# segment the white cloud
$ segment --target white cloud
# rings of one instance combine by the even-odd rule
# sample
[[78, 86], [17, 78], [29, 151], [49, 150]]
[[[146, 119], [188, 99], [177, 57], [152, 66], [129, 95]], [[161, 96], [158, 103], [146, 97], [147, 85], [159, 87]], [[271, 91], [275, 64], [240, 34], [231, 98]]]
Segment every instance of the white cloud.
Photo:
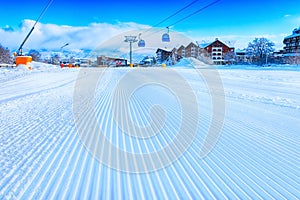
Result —
[[[148, 31], [150, 27], [145, 25], [133, 23], [132, 22], [126, 23], [119, 22], [115, 24], [101, 23], [92, 23], [87, 26], [73, 26], [50, 24], [44, 24], [38, 23], [33, 32], [24, 46], [24, 52], [25, 52], [31, 49], [44, 49], [57, 51], [62, 46], [67, 43], [70, 44], [63, 49], [67, 50], [90, 49], [101, 49], [105, 52], [109, 52], [112, 54], [123, 54], [128, 52], [128, 45], [124, 41], [124, 36], [129, 34], [136, 35], [143, 31], [142, 37], [146, 42], [146, 47], [154, 49], [157, 48], [164, 48], [166, 47], [170, 49], [182, 45], [186, 45], [191, 41], [202, 41], [211, 42], [218, 38], [225, 43], [229, 43], [237, 49], [243, 49], [247, 47], [249, 42], [253, 41], [257, 37], [265, 37], [275, 43], [275, 47], [277, 50], [283, 48], [283, 38], [288, 35], [284, 34], [270, 34], [244, 35], [240, 34], [226, 35], [205, 35], [198, 33], [186, 33], [191, 37], [187, 37], [182, 34], [170, 31], [171, 43], [161, 43], [161, 35], [167, 30], [152, 29]], [[3, 29], [0, 29], [0, 43], [4, 46], [12, 50], [16, 50], [22, 42], [34, 23], [34, 20], [24, 20], [18, 29], [13, 30], [8, 26]], [[134, 45], [134, 51], [139, 50], [137, 47], [137, 42]]]
[[109, 56], [118, 57], [128, 58], [129, 54], [129, 44], [124, 41], [125, 36], [131, 35], [136, 36], [142, 33], [140, 40], [141, 39], [145, 41], [146, 45], [145, 47], [138, 47], [138, 42], [133, 43], [132, 47], [135, 55], [141, 55], [138, 57], [149, 56], [155, 54], [157, 48], [163, 48], [171, 50], [175, 47], [179, 48], [178, 47], [182, 45], [187, 45], [194, 40], [184, 35], [184, 34], [172, 31], [169, 34], [170, 38], [170, 42], [162, 42], [162, 35], [167, 31], [164, 29], [155, 29], [151, 28], [151, 29], [136, 30], [125, 32], [121, 34], [115, 36], [106, 41], [97, 47], [94, 52], [91, 53], [92, 58], [97, 55], [105, 55]]
[[[161, 37], [167, 31], [164, 29], [154, 29], [149, 26], [130, 22], [125, 23], [117, 22], [116, 24], [100, 23], [92, 23], [87, 26], [74, 26], [38, 23], [26, 43], [23, 48], [23, 52], [27, 52], [31, 49], [41, 50], [46, 48], [45, 56], [47, 57], [51, 52], [64, 54], [64, 52], [80, 53], [82, 49], [87, 49], [94, 50], [90, 56], [97, 55], [102, 55], [122, 57], [129, 57], [129, 44], [124, 41], [126, 35], [132, 35], [137, 36], [142, 32], [141, 39], [145, 40], [146, 44], [146, 48], [139, 48], [136, 41], [133, 45], [133, 50], [135, 54], [148, 55], [155, 54], [157, 48], [166, 48], [170, 50], [181, 45], [188, 45], [192, 40], [184, 35], [171, 30], [170, 34], [171, 42], [162, 42]], [[3, 46], [7, 47], [12, 51], [17, 49], [20, 45], [36, 21], [30, 20], [23, 20], [18, 30], [14, 30], [0, 29], [0, 38], [6, 38], [0, 42]], [[60, 51], [60, 48], [67, 43], [69, 44], [62, 49], [65, 51]]]
[[[24, 46], [24, 51], [31, 49], [58, 49], [64, 44], [68, 43], [71, 44], [65, 48], [68, 49], [91, 49], [95, 48], [100, 44], [110, 38], [121, 33], [126, 31], [147, 28], [149, 26], [133, 23], [119, 23], [115, 24], [99, 23], [93, 23], [87, 26], [80, 26], [76, 27], [63, 25], [48, 24], [44, 24], [38, 23]], [[18, 30], [14, 30], [0, 29], [0, 38], [4, 38], [0, 42], [3, 46], [7, 47], [12, 50], [17, 49], [24, 39], [34, 24], [34, 20], [23, 20]]]

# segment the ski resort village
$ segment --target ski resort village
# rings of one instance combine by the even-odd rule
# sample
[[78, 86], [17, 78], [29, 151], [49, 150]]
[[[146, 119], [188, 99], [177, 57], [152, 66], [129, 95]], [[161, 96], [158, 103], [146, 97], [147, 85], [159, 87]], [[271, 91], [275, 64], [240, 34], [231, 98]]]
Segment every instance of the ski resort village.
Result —
[[87, 0], [83, 2], [66, 0], [18, 1], [0, 2], [0, 200], [29, 199], [150, 199], [300, 199], [300, 17], [298, 0], [292, 0], [288, 2], [258, 1], [241, 2], [228, 0], [160, 1], [156, 0], [141, 2], [116, 0], [112, 2]]

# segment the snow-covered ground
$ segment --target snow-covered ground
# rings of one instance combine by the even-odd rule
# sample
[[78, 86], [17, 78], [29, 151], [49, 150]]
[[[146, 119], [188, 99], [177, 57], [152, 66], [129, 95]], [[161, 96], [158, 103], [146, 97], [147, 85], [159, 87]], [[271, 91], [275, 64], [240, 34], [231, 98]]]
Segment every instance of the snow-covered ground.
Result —
[[[207, 66], [191, 68], [191, 62], [187, 62], [184, 66], [173, 68], [124, 68], [102, 69], [61, 69], [56, 66], [34, 63], [32, 71], [21, 68], [0, 68], [0, 199], [212, 199], [236, 198], [243, 199], [299, 199], [300, 195], [300, 100], [300, 76], [299, 67], [274, 66], [269, 69], [246, 66], [232, 67], [228, 66], [220, 67], [217, 71]], [[207, 156], [203, 158], [199, 155], [215, 117], [224, 124], [216, 144]], [[176, 145], [163, 157], [159, 157], [159, 153], [168, 148], [168, 143], [176, 142], [179, 131], [185, 143]], [[114, 148], [122, 149], [125, 155], [142, 155], [142, 163], [134, 162], [127, 157], [117, 157], [123, 154], [115, 154]], [[219, 79], [207, 72], [218, 72], [222, 81], [224, 89], [215, 87]], [[212, 98], [223, 99], [225, 93], [224, 106], [216, 105]], [[159, 159], [166, 157], [166, 162], [162, 160], [149, 160], [147, 156], [154, 153]], [[103, 140], [108, 141], [112, 144], [109, 148]], [[192, 138], [189, 144], [185, 138]], [[134, 128], [127, 125], [133, 123]], [[196, 135], [190, 135], [194, 130]], [[196, 129], [191, 128], [196, 124]]]

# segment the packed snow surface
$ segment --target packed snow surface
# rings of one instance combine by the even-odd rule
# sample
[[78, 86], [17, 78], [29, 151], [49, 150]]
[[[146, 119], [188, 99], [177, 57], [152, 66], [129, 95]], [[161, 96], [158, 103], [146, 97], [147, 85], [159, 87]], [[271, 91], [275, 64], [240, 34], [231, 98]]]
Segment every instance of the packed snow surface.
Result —
[[[300, 195], [300, 76], [299, 67], [274, 66], [267, 68], [244, 66], [235, 67], [225, 66], [217, 69], [223, 84], [225, 99], [225, 115], [223, 125], [217, 143], [206, 157], [201, 158], [199, 154], [212, 119], [211, 112], [213, 105], [205, 78], [200, 75], [205, 73], [191, 68], [191, 61], [180, 67], [155, 68], [71, 69], [37, 63], [33, 63], [33, 68], [30, 72], [25, 67], [11, 68], [0, 68], [0, 199], [213, 199], [259, 199], [299, 199]], [[155, 152], [165, 148], [174, 138], [180, 128], [182, 110], [179, 104], [179, 94], [170, 91], [159, 83], [141, 87], [135, 91], [129, 105], [120, 105], [119, 116], [123, 116], [122, 110], [127, 106], [132, 120], [141, 127], [147, 127], [157, 115], [151, 115], [151, 108], [160, 105], [165, 111], [161, 113], [166, 119], [159, 133], [142, 139], [125, 134], [115, 126], [115, 120], [111, 110], [114, 102], [121, 103], [113, 98], [115, 88], [120, 80], [130, 72], [137, 71], [140, 76], [134, 76], [121, 87], [128, 87], [138, 79], [153, 81], [152, 73], [164, 73], [162, 77], [175, 86], [182, 87], [177, 81], [172, 79], [172, 73], [168, 76], [168, 70], [177, 72], [190, 86], [197, 100], [197, 104], [199, 113], [197, 132], [193, 141], [177, 159], [168, 165], [153, 171], [141, 173], [126, 172], [103, 164], [87, 147], [78, 133], [81, 126], [87, 135], [95, 129], [90, 124], [89, 112], [74, 113], [75, 100], [74, 95], [77, 86], [84, 88], [80, 106], [92, 103], [95, 117], [105, 137], [116, 147], [138, 154], [145, 154]], [[90, 85], [78, 85], [78, 81], [89, 75], [90, 69], [102, 72], [101, 79], [96, 82], [94, 99], [88, 99]], [[76, 116], [87, 116], [86, 124], [77, 124]], [[206, 65], [202, 65], [205, 70], [214, 70]], [[199, 63], [193, 68], [202, 68]], [[183, 99], [187, 102], [190, 97]], [[126, 163], [132, 165], [138, 163]]]

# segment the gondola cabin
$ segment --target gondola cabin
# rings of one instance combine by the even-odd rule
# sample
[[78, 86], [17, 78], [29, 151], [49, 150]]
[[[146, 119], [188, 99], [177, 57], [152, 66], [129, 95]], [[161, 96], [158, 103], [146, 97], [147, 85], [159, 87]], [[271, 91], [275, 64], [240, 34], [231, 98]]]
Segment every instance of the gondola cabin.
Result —
[[168, 33], [166, 33], [162, 35], [162, 42], [170, 42], [170, 37]]
[[145, 47], [145, 41], [143, 40], [139, 40], [138, 45], [138, 47]]

